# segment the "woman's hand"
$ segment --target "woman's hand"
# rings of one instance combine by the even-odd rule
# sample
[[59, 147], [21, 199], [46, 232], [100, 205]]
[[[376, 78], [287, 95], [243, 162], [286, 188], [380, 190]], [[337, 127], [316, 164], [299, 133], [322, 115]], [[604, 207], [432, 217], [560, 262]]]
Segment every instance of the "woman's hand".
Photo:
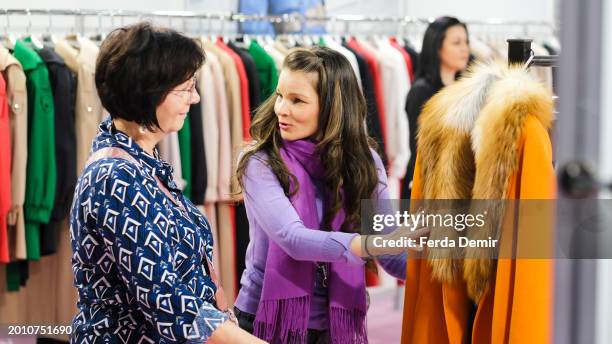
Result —
[[226, 321], [214, 331], [212, 335], [206, 343], [209, 344], [225, 344], [229, 343], [234, 344], [248, 344], [255, 343], [253, 344], [268, 343], [252, 335], [246, 331], [242, 329], [231, 321]]
[[426, 237], [429, 232], [429, 228], [423, 227], [415, 229], [410, 229], [406, 227], [401, 227], [388, 234], [372, 235], [359, 235], [354, 237], [350, 244], [350, 250], [356, 255], [360, 257], [373, 257], [381, 255], [395, 255], [400, 254], [408, 250], [421, 251], [420, 240], [421, 237]]

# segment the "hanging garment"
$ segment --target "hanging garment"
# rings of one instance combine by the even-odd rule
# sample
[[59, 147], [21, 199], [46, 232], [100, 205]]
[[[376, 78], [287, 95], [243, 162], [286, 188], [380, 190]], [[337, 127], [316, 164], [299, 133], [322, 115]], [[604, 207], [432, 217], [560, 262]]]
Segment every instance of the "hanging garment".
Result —
[[321, 37], [320, 43], [340, 53], [346, 57], [354, 71], [358, 81], [360, 87], [362, 88], [361, 77], [357, 60], [354, 53], [347, 49], [330, 37]]
[[[240, 145], [242, 145], [242, 138], [250, 137], [248, 130], [250, 127], [250, 109], [249, 88], [248, 80], [245, 68], [239, 55], [234, 52], [229, 46], [225, 44], [221, 38], [219, 38], [216, 43], [224, 51], [232, 58], [234, 65], [239, 77], [240, 85], [241, 122], [241, 128]], [[234, 132], [232, 132], [233, 136]]]
[[[200, 115], [202, 119], [200, 125], [200, 131], [203, 133], [202, 138], [202, 144], [205, 150], [206, 163], [207, 169], [207, 185], [206, 192], [202, 200], [203, 204], [214, 202], [218, 199], [219, 165], [219, 160], [220, 142], [219, 137], [220, 125], [218, 121], [217, 99], [215, 97], [215, 85], [214, 76], [211, 64], [213, 59], [218, 65], [218, 60], [214, 54], [207, 52], [207, 58], [204, 64], [200, 70], [198, 79], [201, 98], [201, 102]], [[196, 123], [191, 127], [195, 130]], [[223, 84], [221, 89], [225, 90]]]
[[386, 119], [386, 115], [384, 105], [384, 97], [382, 89], [381, 76], [376, 56], [370, 51], [362, 46], [358, 41], [351, 37], [347, 42], [347, 46], [359, 53], [366, 59], [370, 73], [371, 74], [374, 86], [374, 93], [376, 101], [381, 128], [385, 151], [385, 154], [389, 160], [388, 153], [389, 147], [387, 147], [390, 143], [388, 139]]
[[184, 121], [183, 127], [178, 131], [178, 135], [179, 147], [181, 166], [182, 176], [185, 183], [183, 190], [183, 194], [189, 199], [191, 200], [192, 181], [191, 142], [191, 138], [190, 119], [188, 115]]
[[290, 48], [289, 48], [282, 43], [278, 37], [277, 40], [274, 41], [273, 46], [276, 50], [280, 52], [284, 57], [289, 54], [290, 50]]
[[[246, 49], [241, 48], [237, 46], [233, 43], [229, 41], [228, 45], [240, 58], [244, 66], [248, 83], [249, 103], [249, 127], [246, 128], [248, 132], [250, 125], [250, 119], [253, 117], [254, 111], [260, 104], [260, 98], [261, 88], [256, 66], [253, 59]], [[244, 127], [244, 120], [243, 125]]]
[[26, 83], [26, 77], [20, 62], [6, 49], [0, 45], [0, 70], [3, 74], [7, 85], [6, 89], [9, 108], [10, 135], [11, 183], [11, 200], [12, 206], [7, 218], [8, 225], [11, 226], [9, 237], [11, 260], [20, 259], [26, 259], [25, 226], [23, 211], [23, 206], [25, 198], [28, 144], [27, 132], [28, 128], [28, 107]]
[[9, 113], [7, 94], [7, 85], [3, 76], [0, 73], [0, 188], [3, 190], [0, 193], [0, 263], [4, 264], [9, 263], [9, 248], [7, 218], [8, 214], [12, 206], [11, 201], [11, 188], [10, 167], [11, 157]]
[[403, 45], [404, 50], [408, 53], [411, 59], [412, 65], [412, 69], [411, 78], [413, 82], [416, 77], [417, 73], [419, 69], [420, 57], [418, 52], [417, 51], [406, 38], [403, 42], [404, 43], [404, 47]]
[[[210, 86], [204, 90], [204, 93], [211, 95], [212, 102], [205, 102], [205, 106], [204, 110], [209, 109], [208, 113], [216, 114], [218, 126], [209, 126], [205, 127], [205, 139], [210, 139], [216, 142], [213, 137], [209, 132], [213, 131], [218, 134], [218, 144], [209, 148], [218, 148], [218, 180], [216, 183], [216, 189], [207, 188], [206, 202], [215, 202], [218, 200], [230, 200], [230, 188], [232, 173], [233, 154], [232, 147], [233, 147], [231, 131], [231, 113], [228, 94], [227, 92], [229, 83], [224, 76], [224, 68], [221, 63], [219, 58], [213, 53], [206, 50], [208, 56], [207, 63], [210, 63], [214, 84], [212, 90], [206, 91]], [[210, 145], [206, 144], [207, 150]], [[208, 105], [212, 106], [210, 108], [206, 107]], [[211, 189], [211, 193], [207, 192]], [[212, 130], [216, 128], [219, 130]]]
[[472, 38], [470, 41], [470, 53], [474, 55], [477, 61], [482, 62], [490, 62], [494, 60], [495, 53], [487, 44], [476, 38]]
[[[230, 174], [235, 170], [238, 157], [238, 150], [243, 142], [243, 126], [242, 121], [245, 107], [242, 98], [241, 87], [247, 84], [241, 82], [234, 57], [240, 59], [224, 44], [218, 41], [216, 43], [204, 42], [204, 47], [217, 55], [222, 66], [226, 89], [230, 128], [231, 149]], [[231, 201], [229, 179], [227, 186], [227, 194], [221, 189], [225, 187], [224, 181], [220, 179], [220, 201], [217, 205], [217, 219], [219, 226], [219, 241], [220, 251], [223, 252], [221, 259], [221, 283], [226, 291], [230, 303], [235, 297], [236, 293], [237, 277], [235, 269], [235, 259], [236, 255], [235, 248], [235, 218], [233, 206], [222, 201]], [[248, 90], [245, 91], [248, 98]], [[246, 114], [248, 117], [248, 106]]]
[[92, 42], [83, 37], [79, 39], [80, 51], [74, 48], [65, 40], [59, 40], [55, 46], [55, 50], [64, 60], [73, 73], [77, 74], [77, 91], [75, 109], [75, 122], [77, 146], [77, 174], [80, 173], [89, 155], [92, 141], [96, 135], [98, 126], [103, 118], [103, 109], [96, 90], [94, 74], [96, 60], [99, 48]]
[[[205, 101], [201, 90], [198, 86], [198, 92], [200, 95], [201, 101], [195, 104], [192, 104], [188, 115], [190, 122], [191, 147], [192, 175], [192, 202], [197, 205], [203, 205], [207, 188], [208, 176], [207, 156], [205, 146], [203, 125], [204, 117], [203, 119], [202, 101]], [[203, 75], [200, 72], [200, 77]]]
[[277, 49], [274, 45], [275, 44], [264, 44], [263, 49], [273, 58], [278, 74], [282, 70], [282, 66], [284, 59], [286, 55]]
[[400, 46], [395, 37], [392, 37], [388, 40], [390, 40], [390, 44], [398, 51], [399, 51], [403, 58], [406, 64], [407, 70], [409, 74], [410, 79], [409, 80], [411, 85], [414, 78], [414, 72], [412, 60], [410, 56], [406, 50], [402, 47]]
[[[227, 51], [216, 44], [211, 42], [204, 42], [204, 48], [213, 53], [218, 57], [222, 67], [225, 84], [229, 116], [231, 145], [230, 148], [231, 156], [230, 175], [235, 170], [238, 157], [238, 152], [242, 144], [243, 131], [242, 116], [241, 82], [234, 60]], [[229, 191], [228, 194], [221, 194], [222, 199], [229, 199]], [[222, 182], [219, 183], [223, 186]]]
[[[494, 64], [477, 66], [456, 83], [446, 87], [427, 103], [419, 119], [418, 152], [411, 199], [488, 199], [493, 200], [550, 199], [555, 197], [555, 177], [552, 164], [552, 149], [547, 131], [551, 124], [553, 106], [550, 93], [523, 70]], [[430, 251], [409, 254], [412, 258], [424, 259], [408, 259], [403, 322], [402, 343], [547, 343], [551, 342], [552, 300], [552, 261], [544, 259], [469, 259], [452, 261], [446, 258], [451, 251]], [[501, 212], [491, 213], [499, 219], [516, 220], [514, 212]], [[497, 236], [496, 230], [486, 226], [484, 235]], [[526, 235], [517, 225], [515, 241]], [[475, 312], [470, 313], [470, 303], [475, 304]], [[431, 259], [433, 252], [437, 252], [436, 259]], [[543, 233], [551, 234], [542, 226]], [[542, 249], [548, 244], [543, 240]], [[433, 230], [429, 238], [437, 234]]]
[[405, 178], [402, 184], [401, 199], [410, 199], [410, 191], [412, 187], [417, 148], [418, 119], [421, 113], [424, 104], [436, 93], [444, 86], [440, 83], [434, 84], [426, 78], [422, 77], [417, 79], [416, 79], [409, 92], [406, 101], [405, 110], [409, 123], [409, 140], [411, 152], [413, 152], [410, 157]]
[[278, 81], [278, 72], [273, 57], [266, 52], [256, 40], [252, 40], [249, 47], [248, 51], [255, 63], [261, 87], [260, 102], [262, 102], [275, 93]]
[[53, 96], [47, 68], [42, 60], [28, 44], [27, 40], [16, 42], [14, 54], [23, 66], [27, 79], [28, 103], [28, 157], [26, 179], [26, 195], [24, 207], [24, 211], [26, 226], [26, 235], [27, 257], [31, 260], [40, 260], [40, 224], [48, 224], [55, 200], [56, 185], [55, 124]]
[[399, 182], [404, 177], [409, 159], [411, 155], [408, 138], [409, 134], [409, 129], [408, 120], [405, 113], [406, 98], [410, 88], [409, 74], [406, 67], [406, 64], [401, 54], [393, 47], [388, 39], [381, 39], [376, 41], [380, 57], [379, 64], [381, 71], [386, 114], [387, 136], [389, 144], [387, 148], [389, 163], [389, 167], [388, 171], [389, 176], [390, 190], [392, 197], [399, 198]]
[[45, 63], [49, 72], [49, 77], [54, 99], [55, 121], [55, 152], [57, 171], [57, 184], [54, 206], [49, 223], [41, 226], [41, 255], [46, 255], [56, 253], [59, 239], [60, 222], [68, 216], [76, 182], [76, 145], [75, 120], [75, 104], [76, 80], [60, 56], [49, 48], [43, 48], [37, 52]]
[[232, 304], [236, 297], [238, 290], [237, 285], [239, 280], [235, 270], [236, 266], [235, 223], [235, 211], [234, 207], [226, 203], [217, 203], [217, 221], [219, 228], [219, 243], [221, 255], [220, 260], [221, 283], [226, 293], [229, 302]]
[[366, 125], [368, 129], [368, 133], [370, 137], [374, 138], [378, 146], [377, 152], [378, 152], [385, 166], [387, 166], [386, 150], [383, 135], [383, 128], [381, 124], [381, 118], [379, 114], [376, 98], [374, 82], [367, 62], [363, 55], [345, 44], [344, 47], [355, 55], [360, 71], [362, 89], [366, 102], [368, 113], [366, 120]]

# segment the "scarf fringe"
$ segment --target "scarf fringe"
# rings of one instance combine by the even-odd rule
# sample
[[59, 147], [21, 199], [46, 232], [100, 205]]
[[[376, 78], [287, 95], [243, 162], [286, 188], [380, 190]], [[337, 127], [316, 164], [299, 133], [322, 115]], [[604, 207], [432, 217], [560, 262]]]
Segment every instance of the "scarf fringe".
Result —
[[262, 316], [257, 317], [254, 322], [254, 330], [253, 334], [259, 338], [271, 343], [301, 344], [306, 343], [307, 333], [307, 327], [309, 316], [310, 300], [310, 296], [304, 296], [295, 298], [279, 300], [261, 301], [257, 314]]
[[331, 342], [334, 344], [368, 344], [366, 326], [366, 313], [358, 310], [348, 310], [337, 307], [331, 307], [330, 312], [330, 332]]

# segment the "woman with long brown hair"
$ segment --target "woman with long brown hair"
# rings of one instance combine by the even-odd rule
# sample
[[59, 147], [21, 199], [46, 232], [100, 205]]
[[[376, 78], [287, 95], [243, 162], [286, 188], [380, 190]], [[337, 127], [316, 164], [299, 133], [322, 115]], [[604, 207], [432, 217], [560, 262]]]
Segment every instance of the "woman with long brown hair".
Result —
[[[339, 53], [324, 47], [293, 50], [285, 59], [276, 91], [257, 111], [250, 130], [253, 141], [245, 150], [238, 165], [236, 176], [242, 191], [250, 227], [250, 241], [246, 256], [246, 268], [241, 279], [241, 287], [235, 307], [240, 327], [271, 343], [325, 343], [333, 341], [339, 343], [367, 343], [365, 317], [367, 308], [363, 257], [372, 252], [362, 252], [362, 236], [358, 234], [360, 226], [360, 204], [363, 199], [388, 199], [385, 168], [365, 129], [366, 105], [355, 75], [347, 59]], [[405, 278], [405, 253], [381, 260], [382, 267], [398, 278]], [[407, 236], [419, 237], [424, 231], [415, 231]]]

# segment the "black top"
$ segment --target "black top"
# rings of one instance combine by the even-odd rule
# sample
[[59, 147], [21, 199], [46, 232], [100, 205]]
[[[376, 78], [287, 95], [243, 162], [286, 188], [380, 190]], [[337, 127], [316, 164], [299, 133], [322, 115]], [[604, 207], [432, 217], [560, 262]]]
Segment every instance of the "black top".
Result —
[[45, 47], [37, 52], [45, 63], [49, 74], [49, 79], [52, 89], [54, 100], [56, 169], [57, 173], [56, 191], [54, 205], [49, 223], [41, 228], [41, 254], [45, 255], [55, 253], [57, 249], [59, 224], [68, 214], [71, 204], [77, 178], [76, 153], [75, 109], [76, 93], [76, 79], [59, 55], [49, 48]]
[[402, 184], [401, 197], [403, 199], [410, 199], [410, 183], [412, 182], [416, 160], [417, 150], [417, 145], [418, 119], [422, 110], [423, 105], [436, 93], [442, 88], [442, 84], [434, 85], [426, 78], [417, 78], [413, 84], [408, 94], [405, 108], [409, 123], [409, 142], [411, 154], [405, 178]]
[[249, 110], [252, 118], [254, 114], [254, 110], [258, 107], [261, 102], [260, 96], [261, 90], [259, 79], [255, 63], [252, 57], [246, 49], [241, 48], [237, 46], [233, 43], [229, 41], [228, 45], [232, 50], [238, 54], [245, 67], [246, 74], [247, 74], [249, 93], [249, 103], [250, 107]]
[[[202, 94], [198, 91], [202, 98], [201, 102], [191, 105], [189, 112], [190, 120], [191, 149], [192, 187], [192, 200], [195, 205], [203, 205], [207, 186], [207, 173], [206, 156], [204, 140], [202, 111], [201, 108], [202, 101], [207, 101]], [[216, 115], [214, 114], [206, 114], [209, 115]]]
[[366, 123], [369, 136], [373, 138], [378, 144], [378, 152], [385, 166], [386, 166], [387, 160], [385, 153], [385, 148], [383, 139], [382, 128], [380, 120], [378, 105], [376, 101], [374, 86], [374, 81], [369, 69], [366, 59], [359, 53], [350, 47], [346, 43], [342, 43], [344, 47], [354, 54], [357, 60], [361, 79], [362, 91], [366, 101], [367, 109], [367, 114]]
[[405, 41], [404, 50], [408, 53], [411, 59], [414, 74], [416, 77], [419, 67], [419, 55], [418, 53], [406, 39]]

